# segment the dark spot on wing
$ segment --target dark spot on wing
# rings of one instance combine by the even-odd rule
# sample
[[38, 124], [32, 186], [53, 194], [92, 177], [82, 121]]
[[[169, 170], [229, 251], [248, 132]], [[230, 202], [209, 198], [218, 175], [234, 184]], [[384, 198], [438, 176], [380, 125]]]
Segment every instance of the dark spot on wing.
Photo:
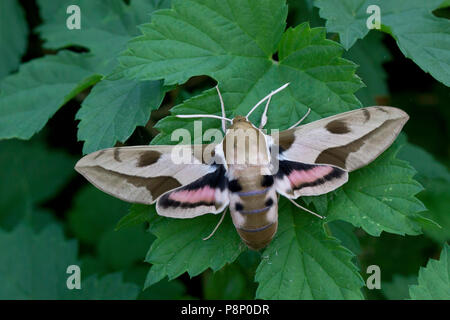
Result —
[[145, 167], [153, 164], [157, 162], [159, 159], [161, 155], [161, 153], [157, 151], [151, 150], [150, 151], [146, 151], [141, 154], [138, 161], [137, 166], [140, 167]]
[[286, 150], [289, 149], [294, 142], [295, 140], [295, 130], [293, 129], [289, 129], [291, 130], [282, 131], [279, 135], [279, 141], [278, 145], [280, 146], [280, 154], [282, 149]]
[[331, 133], [336, 134], [345, 134], [350, 132], [351, 130], [347, 127], [346, 123], [341, 120], [335, 120], [328, 123], [325, 128]]
[[102, 150], [98, 152], [98, 154], [93, 158], [95, 159], [99, 158], [101, 156], [105, 153], [105, 150]]
[[244, 210], [242, 209], [244, 208], [243, 205], [241, 203], [237, 202], [235, 205], [235, 209], [238, 211]]
[[382, 107], [376, 107], [377, 109], [383, 112], [388, 114], [389, 112]]
[[115, 148], [114, 151], [113, 155], [115, 160], [118, 162], [122, 162], [122, 160], [120, 158], [120, 153], [119, 148]]
[[128, 175], [121, 173], [105, 169], [99, 166], [91, 167], [99, 172], [101, 171], [104, 175], [119, 178], [117, 181], [119, 181], [117, 187], [121, 187], [119, 182], [123, 181], [131, 184], [136, 187], [144, 187], [148, 190], [151, 195], [152, 199], [156, 199], [161, 195], [166, 192], [179, 187], [182, 186], [176, 179], [170, 176], [148, 177], [143, 177]]
[[370, 112], [366, 109], [362, 109], [364, 117], [365, 117], [365, 121], [366, 123], [369, 119], [370, 121], [371, 114], [370, 116]]
[[321, 152], [316, 159], [314, 163], [323, 164], [330, 164], [342, 168], [346, 168], [346, 160], [350, 153], [356, 152], [364, 145], [365, 141], [369, 140], [374, 135], [385, 127], [389, 127], [391, 123], [397, 120], [386, 120], [383, 124], [368, 133], [360, 138], [349, 143], [345, 145], [326, 149]]
[[266, 206], [269, 207], [273, 205], [273, 203], [274, 203], [272, 198], [269, 198], [265, 203]]

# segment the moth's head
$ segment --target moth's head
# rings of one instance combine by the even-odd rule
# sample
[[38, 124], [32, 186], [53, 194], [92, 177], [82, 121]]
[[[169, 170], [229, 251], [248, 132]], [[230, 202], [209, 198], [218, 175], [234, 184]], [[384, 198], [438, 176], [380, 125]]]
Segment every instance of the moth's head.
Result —
[[233, 129], [247, 129], [252, 128], [254, 127], [252, 123], [245, 118], [247, 117], [241, 116], [235, 116], [232, 121], [232, 125], [228, 128]]

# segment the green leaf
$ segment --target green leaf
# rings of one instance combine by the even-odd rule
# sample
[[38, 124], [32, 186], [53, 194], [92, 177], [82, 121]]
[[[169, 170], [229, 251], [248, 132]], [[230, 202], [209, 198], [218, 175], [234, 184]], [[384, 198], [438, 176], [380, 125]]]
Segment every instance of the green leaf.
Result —
[[116, 225], [115, 230], [119, 230], [122, 228], [141, 224], [145, 222], [150, 222], [156, 218], [156, 211], [155, 206], [150, 206], [139, 204], [133, 204], [130, 208], [128, 214], [121, 219]]
[[[81, 0], [77, 1], [67, 0], [57, 2], [45, 0], [39, 1], [45, 23], [38, 29], [46, 40], [45, 46], [54, 49], [75, 45], [87, 48], [96, 59], [95, 70], [103, 75], [109, 74], [117, 64], [116, 58], [119, 53], [125, 49], [127, 41], [139, 33], [137, 25], [149, 21], [149, 14], [157, 9], [167, 7], [170, 1], [154, 1], [132, 0], [129, 6], [122, 1], [113, 0], [97, 1]], [[160, 81], [149, 81], [141, 82], [122, 78], [116, 70], [95, 87], [84, 102], [76, 117], [80, 122], [78, 128], [78, 139], [85, 142], [82, 152], [87, 153], [113, 146], [118, 141], [124, 142], [132, 133], [137, 126], [145, 125], [149, 119], [151, 111], [157, 109], [161, 103], [165, 92]], [[66, 8], [73, 3], [80, 7], [82, 17], [80, 30], [71, 30], [60, 26], [65, 25], [67, 17]]]
[[123, 142], [132, 134], [136, 126], [144, 126], [150, 118], [151, 111], [157, 109], [161, 103], [164, 96], [164, 91], [161, 81], [139, 81], [120, 78], [116, 80], [110, 79], [106, 79], [94, 87], [90, 94], [84, 101], [76, 117], [80, 122], [78, 126], [78, 139], [85, 141], [83, 148], [83, 153], [90, 153], [97, 150], [113, 146], [117, 140]]
[[208, 300], [231, 300], [254, 299], [254, 293], [251, 287], [248, 283], [246, 275], [238, 264], [231, 264], [215, 272], [209, 272], [205, 274], [203, 290], [204, 292], [204, 298]]
[[[15, 141], [0, 141], [0, 227], [10, 230], [21, 221], [28, 223], [34, 226], [39, 214], [36, 206], [44, 201], [48, 200], [56, 194], [74, 173], [73, 168], [75, 161], [69, 156], [64, 153], [50, 150], [44, 145], [36, 141], [30, 142]], [[45, 187], [42, 186], [45, 181]]]
[[86, 243], [91, 244], [96, 244], [100, 239], [103, 233], [112, 229], [117, 222], [128, 210], [129, 204], [104, 193], [92, 186], [87, 186], [80, 191], [75, 197], [73, 208], [69, 211], [68, 220], [70, 228], [77, 238]]
[[159, 282], [151, 286], [152, 287], [145, 290], [141, 293], [138, 299], [141, 300], [169, 300], [186, 299], [186, 289], [181, 281], [177, 280], [168, 281], [167, 279], [164, 279]]
[[314, 7], [313, 2], [315, 0], [288, 0], [287, 3], [289, 8], [288, 23], [290, 25], [297, 25], [304, 22], [309, 22], [312, 27], [323, 27], [325, 24], [325, 20], [321, 19], [318, 13], [318, 8]]
[[104, 261], [113, 270], [122, 270], [132, 265], [137, 262], [143, 262], [149, 247], [154, 239], [153, 235], [145, 231], [143, 226], [133, 226], [117, 231], [113, 229], [108, 230], [102, 234], [101, 238], [98, 245], [98, 254], [100, 259]]
[[[110, 0], [97, 1], [83, 0], [62, 0], [58, 1], [40, 0], [38, 2], [44, 23], [36, 29], [45, 41], [44, 46], [51, 49], [58, 49], [73, 46], [79, 46], [87, 48], [96, 57], [101, 58], [96, 66], [96, 71], [105, 74], [110, 73], [116, 64], [116, 56], [125, 49], [127, 41], [138, 33], [137, 25], [149, 21], [149, 14], [156, 9], [167, 7], [170, 1], [155, 1], [134, 0], [127, 6], [124, 1]], [[70, 16], [66, 12], [68, 5], [79, 5], [81, 13], [81, 28], [71, 30], [66, 27], [66, 19]]]
[[351, 224], [344, 221], [336, 220], [338, 221], [333, 221], [327, 224], [332, 236], [340, 240], [341, 244], [352, 252], [356, 255], [358, 255], [361, 253], [361, 249], [358, 238], [355, 234], [355, 228]]
[[424, 217], [419, 213], [426, 210], [425, 206], [414, 196], [424, 189], [414, 178], [416, 171], [404, 161], [400, 160], [395, 157], [398, 150], [398, 144], [396, 144], [381, 155], [371, 164], [350, 174], [349, 181], [335, 192], [328, 195], [328, 203], [327, 220], [331, 221], [339, 219], [346, 221], [357, 227], [362, 227], [369, 235], [378, 236], [383, 231], [404, 235], [405, 234], [416, 235], [421, 233], [421, 221]]
[[[186, 288], [184, 284], [179, 280], [175, 280], [169, 281], [167, 279], [163, 279], [163, 280], [144, 290], [138, 295], [138, 300], [169, 300], [186, 299]], [[123, 278], [127, 281], [135, 283], [142, 288], [145, 280], [148, 269], [146, 266], [139, 265], [132, 268], [126, 271]]]
[[418, 280], [418, 285], [411, 286], [409, 291], [410, 295], [413, 300], [450, 300], [450, 245], [445, 244], [440, 256], [439, 260], [430, 259], [425, 268], [420, 268]]
[[9, 233], [0, 230], [0, 271], [0, 299], [55, 299], [67, 296], [68, 290], [66, 284], [67, 277], [66, 270], [69, 265], [77, 265], [77, 245], [75, 241], [69, 241], [65, 240], [61, 228], [56, 225], [51, 225], [39, 234], [34, 234], [31, 228], [22, 225]]
[[51, 116], [63, 105], [82, 91], [100, 80], [101, 76], [93, 72], [93, 61], [88, 54], [76, 54], [71, 52], [63, 51], [55, 55], [51, 55], [33, 60], [22, 65], [18, 73], [7, 77], [2, 82], [0, 88], [0, 139], [11, 138], [28, 139], [37, 132], [41, 130]]
[[[34, 209], [31, 215], [31, 226], [35, 232], [39, 232], [48, 226], [48, 225], [55, 224], [59, 223], [54, 213], [49, 210], [45, 209], [37, 208], [39, 209]], [[26, 223], [26, 218], [25, 221], [23, 220], [21, 221]]]
[[226, 264], [234, 261], [245, 248], [245, 246], [241, 241], [233, 225], [229, 216], [225, 217], [224, 221], [213, 237], [205, 241], [202, 239], [209, 235], [219, 221], [219, 216], [215, 215], [206, 215], [192, 219], [179, 219], [159, 218], [155, 220], [150, 227], [150, 231], [157, 237], [150, 248], [145, 261], [153, 264], [147, 277], [145, 288], [159, 281], [167, 276], [171, 279], [175, 278], [186, 272], [192, 277], [199, 274], [208, 268], [218, 270]]
[[132, 300], [136, 299], [140, 291], [137, 285], [130, 283], [126, 283], [122, 280], [123, 276], [121, 273], [114, 273], [112, 274], [108, 274], [100, 278], [95, 275], [91, 276], [81, 283], [81, 290], [73, 290], [67, 299], [76, 300]]
[[262, 261], [257, 270], [255, 279], [259, 284], [256, 297], [262, 299], [362, 299], [360, 289], [364, 283], [356, 267], [351, 261], [353, 254], [347, 249], [339, 245], [337, 240], [326, 235], [323, 228], [322, 222], [318, 219], [300, 211], [286, 200], [282, 199], [279, 205], [279, 225], [276, 237], [263, 253]]
[[392, 281], [393, 282], [382, 282], [381, 289], [386, 298], [390, 300], [404, 300], [409, 298], [409, 286], [417, 283], [417, 276], [412, 276], [394, 275]]
[[0, 299], [131, 299], [136, 298], [139, 288], [132, 284], [123, 283], [119, 274], [112, 274], [99, 279], [94, 275], [84, 280], [81, 272], [81, 290], [68, 290], [66, 283], [69, 276], [66, 272], [68, 265], [79, 265], [77, 258], [77, 245], [75, 241], [65, 239], [63, 234], [62, 227], [54, 224], [49, 226], [39, 233], [34, 233], [30, 227], [21, 225], [11, 232], [0, 231], [0, 278]]
[[[325, 39], [325, 30], [321, 28], [310, 29], [306, 23], [283, 33], [287, 9], [283, 0], [248, 1], [244, 6], [241, 1], [190, 0], [174, 2], [173, 9], [154, 12], [152, 22], [141, 27], [143, 35], [132, 40], [129, 44], [127, 53], [120, 58], [127, 75], [143, 80], [164, 78], [165, 84], [182, 83], [194, 75], [208, 75], [217, 80], [224, 99], [228, 115], [246, 114], [253, 105], [272, 90], [288, 82], [291, 86], [272, 98], [267, 127], [283, 129], [294, 123], [306, 113], [308, 107], [312, 108], [311, 120], [361, 106], [352, 93], [362, 86], [355, 74], [355, 64], [341, 58], [342, 48], [336, 43]], [[195, 112], [220, 113], [219, 101], [213, 89], [172, 110], [174, 114]], [[193, 121], [168, 117], [157, 127], [166, 134], [175, 128], [189, 128]], [[218, 120], [204, 121], [204, 128], [220, 125]], [[252, 115], [251, 120], [259, 119], [262, 112], [262, 107]], [[274, 61], [271, 56], [277, 51], [279, 61]]]
[[402, 159], [407, 160], [418, 172], [418, 176], [419, 180], [423, 183], [427, 183], [430, 179], [437, 180], [441, 180], [450, 183], [450, 172], [444, 165], [439, 162], [429, 153], [422, 148], [416, 145], [408, 143], [404, 146], [403, 146], [399, 152], [398, 157]]
[[424, 225], [424, 233], [436, 241], [443, 243], [450, 240], [450, 215], [447, 213], [450, 206], [450, 173], [448, 169], [431, 155], [423, 149], [408, 142], [399, 152], [399, 158], [406, 160], [411, 163], [418, 172], [416, 179], [426, 188], [417, 196], [427, 206], [429, 217], [441, 226], [431, 225]]
[[[0, 80], [10, 72], [16, 70], [20, 63], [21, 57], [24, 53], [26, 49], [28, 37], [28, 27], [26, 22], [24, 13], [22, 8], [17, 0], [5, 0], [0, 2], [0, 46], [2, 49], [0, 52]], [[14, 33], [10, 31], [14, 29]]]
[[443, 0], [430, 0], [426, 1], [418, 0], [348, 0], [344, 1], [318, 0], [314, 4], [320, 8], [320, 16], [327, 20], [326, 26], [329, 31], [339, 33], [341, 42], [346, 49], [350, 48], [356, 40], [364, 37], [369, 31], [365, 23], [371, 14], [365, 13], [369, 5], [377, 5], [380, 9], [382, 29], [394, 37], [400, 49], [405, 56], [411, 59], [425, 71], [431, 74], [434, 78], [450, 87], [450, 23], [448, 19], [435, 17], [431, 12], [440, 6]]
[[389, 52], [382, 42], [383, 37], [382, 33], [370, 32], [364, 39], [360, 40], [344, 54], [344, 57], [358, 64], [359, 66], [357, 73], [365, 83], [366, 87], [357, 91], [356, 96], [362, 102], [364, 106], [379, 105], [377, 98], [388, 96], [387, 75], [383, 68], [383, 64], [391, 59], [391, 56]]

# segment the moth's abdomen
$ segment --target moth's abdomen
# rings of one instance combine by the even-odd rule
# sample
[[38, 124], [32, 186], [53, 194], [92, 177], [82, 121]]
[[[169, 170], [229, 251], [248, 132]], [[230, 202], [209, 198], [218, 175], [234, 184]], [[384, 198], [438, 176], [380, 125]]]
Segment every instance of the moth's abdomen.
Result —
[[273, 185], [273, 177], [270, 175], [261, 175], [259, 170], [255, 172], [249, 168], [244, 174], [229, 182], [230, 196], [230, 210], [233, 222], [241, 238], [250, 249], [257, 250], [263, 248], [270, 243], [276, 232], [278, 215], [277, 197], [275, 189]]

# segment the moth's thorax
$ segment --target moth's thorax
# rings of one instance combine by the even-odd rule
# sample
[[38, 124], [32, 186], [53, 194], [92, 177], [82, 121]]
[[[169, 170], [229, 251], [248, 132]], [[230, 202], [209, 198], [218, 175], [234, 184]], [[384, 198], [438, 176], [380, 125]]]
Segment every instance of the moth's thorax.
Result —
[[269, 154], [265, 137], [263, 133], [244, 117], [238, 116], [233, 119], [232, 125], [227, 130], [223, 143], [223, 151], [226, 162], [229, 165], [269, 165]]

